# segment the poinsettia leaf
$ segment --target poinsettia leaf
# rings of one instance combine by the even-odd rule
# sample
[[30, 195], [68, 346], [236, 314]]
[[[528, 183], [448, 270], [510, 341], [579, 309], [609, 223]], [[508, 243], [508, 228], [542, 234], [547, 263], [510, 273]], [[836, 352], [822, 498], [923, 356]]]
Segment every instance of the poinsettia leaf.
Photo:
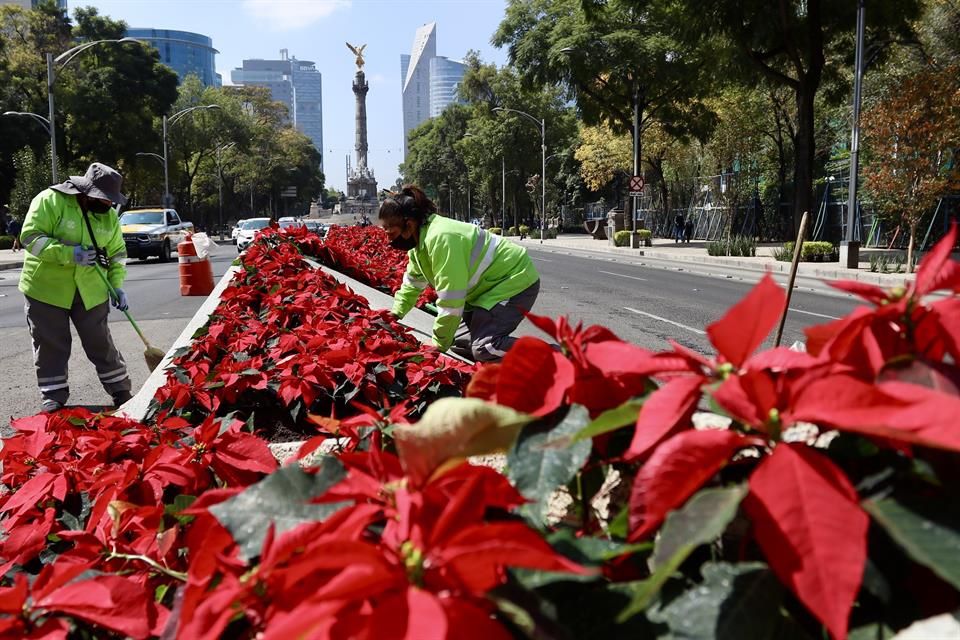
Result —
[[950, 260], [950, 255], [956, 243], [958, 229], [955, 221], [947, 233], [932, 249], [919, 264], [914, 286], [915, 296], [921, 297], [940, 287], [939, 282], [944, 265]]
[[767, 272], [757, 285], [740, 301], [728, 310], [721, 319], [707, 326], [707, 333], [721, 357], [739, 368], [765, 339], [776, 325], [783, 312], [787, 295]]
[[667, 564], [680, 565], [674, 561], [678, 554], [684, 554], [684, 558], [698, 546], [712, 542], [721, 536], [738, 512], [739, 506], [748, 491], [744, 484], [730, 487], [703, 489], [690, 498], [683, 507], [667, 515], [650, 562], [655, 570]]
[[52, 612], [64, 613], [133, 638], [148, 638], [151, 628], [148, 621], [148, 604], [150, 599], [143, 587], [131, 579], [115, 575], [101, 575], [87, 580], [80, 580], [61, 587], [45, 595], [33, 604], [36, 608]]
[[765, 563], [705, 563], [701, 570], [704, 581], [681, 594], [664, 607], [651, 610], [647, 616], [653, 621], [667, 624], [674, 637], [687, 639], [754, 640], [801, 638], [806, 636], [797, 623], [785, 614], [782, 603], [785, 590]]
[[960, 591], [960, 509], [954, 501], [939, 501], [935, 504], [914, 499], [890, 498], [863, 501], [862, 506], [873, 518], [906, 552], [913, 560], [927, 567]]
[[506, 450], [512, 445], [523, 426], [533, 421], [533, 417], [502, 406], [474, 398], [443, 398], [434, 402], [427, 410], [419, 422], [411, 425], [396, 425], [392, 433], [404, 469], [417, 487], [427, 481], [436, 470], [449, 461]]
[[850, 613], [862, 580], [866, 558], [868, 518], [858, 503], [857, 493], [844, 473], [828, 458], [804, 445], [781, 444], [757, 468], [749, 479], [750, 493], [744, 503], [744, 508], [752, 521], [757, 541], [777, 576], [824, 625], [833, 637], [841, 640], [846, 637]]
[[349, 503], [342, 502], [323, 504], [310, 504], [311, 499], [321, 496], [330, 488], [346, 477], [346, 472], [341, 462], [335, 458], [325, 457], [315, 465], [319, 469], [316, 474], [307, 473], [297, 465], [283, 467], [236, 495], [209, 508], [220, 523], [230, 531], [239, 547], [241, 558], [248, 560], [259, 555], [268, 530], [272, 525], [278, 535], [306, 522], [322, 520]]
[[562, 354], [543, 341], [532, 337], [524, 336], [519, 339], [508, 352], [501, 363], [497, 383], [496, 396], [498, 403], [537, 416], [547, 415], [562, 405], [568, 390], [574, 384], [575, 374], [574, 365]]
[[588, 458], [592, 447], [591, 441], [586, 440], [570, 443], [571, 439], [589, 423], [589, 412], [582, 405], [571, 405], [561, 421], [554, 426], [540, 422], [533, 423], [522, 430], [514, 446], [509, 452], [507, 458], [508, 477], [523, 495], [534, 502], [528, 509], [535, 521], [545, 522], [550, 500], [557, 488], [565, 485], [576, 475]]
[[727, 463], [739, 448], [750, 445], [753, 441], [735, 432], [726, 430], [689, 430], [676, 435], [659, 446], [640, 470], [632, 487], [630, 499], [630, 516], [631, 540], [639, 540], [650, 534], [663, 520], [668, 512], [680, 506]]
[[[571, 560], [583, 566], [598, 567], [621, 556], [648, 550], [652, 547], [652, 543], [627, 544], [602, 538], [576, 535], [572, 529], [560, 529], [547, 535], [548, 542], [555, 550]], [[515, 569], [511, 571], [526, 589], [537, 589], [546, 585], [564, 581], [587, 582], [602, 579], [602, 575], [576, 574], [537, 570]]]
[[645, 458], [663, 441], [676, 431], [689, 427], [691, 418], [701, 396], [701, 387], [705, 380], [699, 376], [686, 376], [673, 379], [647, 397], [639, 413], [633, 438], [629, 447], [624, 456], [628, 460]]
[[592, 438], [627, 426], [636, 422], [639, 412], [643, 405], [643, 401], [638, 399], [631, 399], [619, 406], [605, 411], [594, 419], [590, 423], [574, 436], [573, 440], [577, 441]]
[[876, 305], [884, 304], [891, 296], [890, 291], [876, 285], [855, 281], [840, 280], [838, 281], [826, 281], [826, 284], [834, 288], [859, 297]]
[[448, 637], [448, 622], [446, 614], [439, 598], [431, 592], [411, 586], [404, 591], [386, 598], [378, 604], [376, 614], [371, 617], [370, 638], [394, 638], [398, 640], [443, 640]]

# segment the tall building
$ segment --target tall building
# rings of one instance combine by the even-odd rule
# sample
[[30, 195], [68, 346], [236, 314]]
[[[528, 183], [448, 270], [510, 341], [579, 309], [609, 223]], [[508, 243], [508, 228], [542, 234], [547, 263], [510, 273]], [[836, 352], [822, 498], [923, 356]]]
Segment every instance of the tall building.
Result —
[[295, 127], [309, 137], [322, 156], [323, 147], [322, 82], [322, 74], [317, 70], [314, 62], [296, 59], [288, 56], [288, 52], [285, 48], [281, 53], [281, 58], [277, 60], [251, 59], [242, 61], [242, 67], [231, 71], [231, 81], [238, 85], [267, 87], [271, 92], [272, 99], [287, 106], [290, 120]]
[[437, 117], [449, 105], [458, 101], [457, 90], [468, 66], [461, 62], [450, 60], [445, 57], [438, 56], [430, 59], [430, 117]]
[[[0, 5], [8, 4], [11, 5], [17, 5], [27, 9], [36, 7], [42, 0], [0, 0]], [[68, 10], [67, 0], [57, 0], [57, 6], [63, 10]]]
[[204, 35], [186, 31], [143, 28], [128, 28], [127, 36], [148, 42], [159, 51], [161, 61], [176, 72], [181, 81], [189, 74], [196, 75], [204, 86], [222, 86], [221, 76], [216, 73], [215, 57], [218, 52], [212, 45], [212, 39]]
[[456, 91], [467, 67], [462, 63], [436, 55], [436, 23], [429, 23], [422, 26], [416, 31], [411, 55], [401, 54], [402, 99], [404, 132], [403, 149], [406, 158], [409, 133], [427, 119], [438, 115], [451, 103], [457, 101]]

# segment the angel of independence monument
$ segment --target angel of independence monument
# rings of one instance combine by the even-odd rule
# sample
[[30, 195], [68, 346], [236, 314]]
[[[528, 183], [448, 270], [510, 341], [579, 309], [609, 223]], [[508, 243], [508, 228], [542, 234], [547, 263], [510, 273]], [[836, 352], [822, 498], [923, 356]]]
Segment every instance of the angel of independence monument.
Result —
[[355, 137], [356, 167], [351, 167], [347, 158], [347, 198], [342, 207], [342, 213], [375, 217], [378, 208], [377, 195], [377, 183], [373, 172], [367, 165], [368, 150], [367, 131], [366, 96], [369, 88], [363, 69], [364, 62], [363, 53], [366, 45], [354, 46], [347, 43], [347, 47], [355, 54], [357, 69], [352, 86], [356, 105], [355, 125], [356, 129]]

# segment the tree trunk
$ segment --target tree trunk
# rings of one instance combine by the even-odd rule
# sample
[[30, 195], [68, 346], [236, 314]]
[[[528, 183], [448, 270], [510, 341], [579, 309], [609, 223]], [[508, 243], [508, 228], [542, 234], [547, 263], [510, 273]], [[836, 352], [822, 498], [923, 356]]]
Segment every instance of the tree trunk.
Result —
[[794, 190], [794, 205], [790, 237], [795, 236], [803, 213], [810, 211], [813, 203], [813, 172], [815, 153], [814, 103], [817, 83], [810, 82], [809, 75], [802, 79], [797, 92], [797, 102], [798, 124], [795, 153]]

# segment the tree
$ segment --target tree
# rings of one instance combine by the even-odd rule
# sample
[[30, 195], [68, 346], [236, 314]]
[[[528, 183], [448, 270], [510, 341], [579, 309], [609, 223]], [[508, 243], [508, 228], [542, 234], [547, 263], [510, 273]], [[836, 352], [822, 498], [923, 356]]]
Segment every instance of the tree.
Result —
[[[707, 38], [716, 41], [715, 60], [727, 62], [723, 71], [750, 84], [756, 84], [758, 76], [792, 90], [797, 124], [795, 138], [793, 223], [798, 226], [802, 213], [813, 209], [813, 177], [815, 162], [815, 99], [825, 81], [838, 79], [841, 69], [852, 62], [856, 7], [856, 2], [826, 3], [820, 0], [674, 0], [673, 21], [665, 24], [676, 37], [688, 43], [700, 42]], [[920, 0], [879, 0], [869, 4], [867, 25], [871, 55], [897, 40], [911, 37], [911, 20], [919, 14]], [[639, 11], [650, 3], [646, 0], [625, 0]], [[743, 77], [743, 68], [755, 69], [754, 77]], [[834, 92], [835, 100], [846, 96], [846, 92]], [[713, 70], [721, 71], [718, 63]]]
[[885, 97], [864, 114], [864, 146], [866, 154], [863, 170], [864, 185], [881, 211], [888, 216], [901, 221], [909, 230], [907, 263], [912, 272], [917, 228], [923, 218], [950, 189], [960, 187], [960, 168], [957, 155], [960, 140], [960, 65], [941, 70], [907, 76], [891, 88]]
[[14, 154], [13, 163], [16, 170], [16, 181], [10, 195], [9, 203], [10, 213], [22, 221], [25, 217], [32, 199], [41, 191], [49, 187], [49, 150], [41, 154], [35, 154], [30, 148], [23, 148]]
[[499, 46], [508, 46], [509, 57], [527, 84], [547, 87], [560, 82], [576, 100], [577, 109], [586, 125], [606, 125], [614, 133], [633, 133], [634, 105], [638, 110], [637, 158], [642, 159], [643, 134], [656, 124], [669, 134], [683, 140], [706, 138], [713, 125], [713, 117], [702, 101], [711, 84], [704, 72], [704, 48], [697, 43], [684, 44], [672, 37], [664, 24], [671, 19], [669, 2], [630, 3], [619, 0], [591, 2], [576, 0], [512, 0], [492, 41]]

